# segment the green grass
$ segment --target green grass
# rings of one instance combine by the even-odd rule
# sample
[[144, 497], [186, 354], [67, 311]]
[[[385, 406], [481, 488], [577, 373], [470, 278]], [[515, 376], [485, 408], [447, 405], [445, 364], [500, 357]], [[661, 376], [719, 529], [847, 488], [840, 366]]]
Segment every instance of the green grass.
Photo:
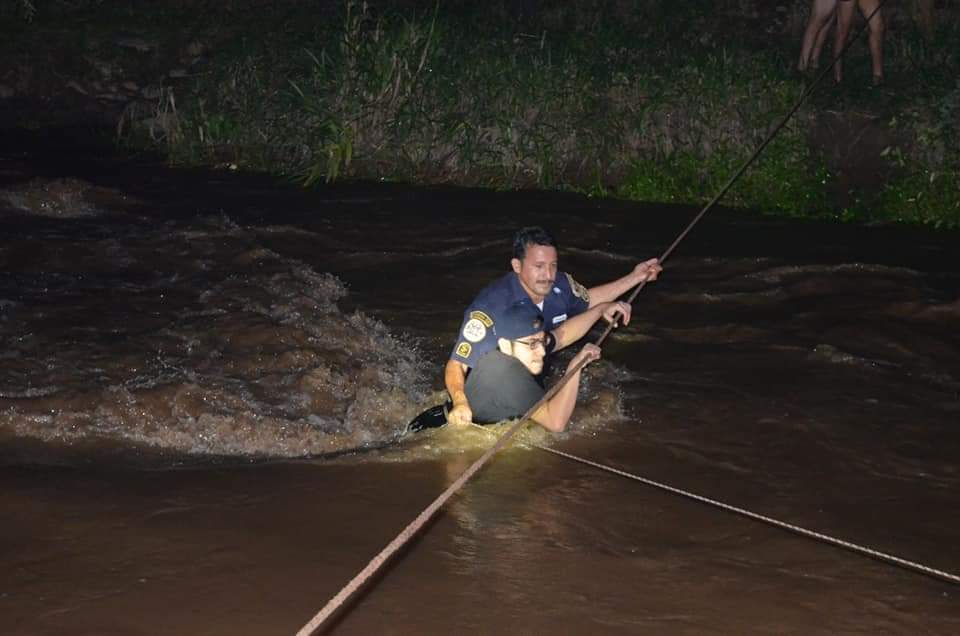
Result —
[[[343, 178], [364, 177], [491, 186], [565, 188], [643, 200], [699, 204], [712, 196], [796, 100], [805, 81], [792, 72], [798, 41], [735, 14], [740, 2], [637, 0], [542, 2], [535, 16], [517, 15], [517, 2], [410, 2], [404, 10], [377, 10], [361, 1], [259, 4], [260, 11], [166, 8], [158, 3], [125, 10], [90, 1], [78, 14], [96, 12], [96, 20], [81, 21], [85, 40], [97, 29], [121, 30], [144, 24], [172, 46], [192, 36], [212, 43], [211, 60], [191, 83], [170, 85], [157, 102], [130, 114], [123, 129], [125, 142], [162, 148], [174, 162], [232, 166], [288, 175], [307, 185]], [[725, 198], [724, 203], [781, 215], [829, 217], [842, 220], [897, 221], [957, 228], [958, 105], [960, 94], [959, 26], [947, 20], [932, 43], [907, 29], [893, 30], [886, 46], [889, 90], [869, 91], [866, 46], [852, 47], [844, 86], [821, 88]], [[877, 110], [901, 141], [887, 151], [893, 175], [879, 196], [853, 196], [864, 203], [834, 210], [827, 194], [831, 176], [810, 139], [818, 111]], [[42, 5], [31, 27], [38, 33], [54, 28], [57, 16], [44, 16]], [[20, 25], [21, 39], [31, 35]]]

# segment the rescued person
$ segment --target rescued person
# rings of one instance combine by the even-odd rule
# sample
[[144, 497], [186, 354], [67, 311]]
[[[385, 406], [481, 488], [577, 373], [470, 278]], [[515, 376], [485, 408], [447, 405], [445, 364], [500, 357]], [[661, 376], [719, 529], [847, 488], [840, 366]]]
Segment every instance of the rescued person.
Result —
[[[464, 390], [468, 400], [473, 406], [473, 419], [476, 423], [487, 424], [515, 418], [525, 414], [545, 396], [545, 390], [537, 378], [543, 370], [545, 357], [558, 340], [545, 331], [544, 317], [532, 302], [522, 302], [512, 305], [492, 316], [492, 329], [497, 348], [480, 356], [466, 380]], [[529, 416], [549, 431], [560, 432], [566, 428], [576, 404], [582, 369], [590, 363], [600, 358], [601, 350], [596, 344], [588, 343], [568, 362], [566, 374], [571, 374], [560, 389]], [[408, 426], [409, 432], [445, 425], [444, 412], [450, 403], [425, 411]], [[610, 313], [620, 312], [626, 325], [629, 321], [630, 311], [627, 303], [609, 303], [589, 310], [575, 319], [596, 321], [605, 310]]]
[[[582, 338], [602, 314], [610, 322], [617, 310], [609, 305], [612, 301], [642, 282], [655, 280], [662, 270], [657, 259], [650, 259], [635, 266], [631, 272], [616, 280], [588, 289], [584, 287], [568, 274], [559, 271], [557, 244], [553, 237], [541, 227], [527, 227], [517, 232], [514, 238], [511, 270], [482, 290], [465, 311], [458, 338], [444, 370], [444, 382], [452, 404], [447, 415], [450, 424], [465, 426], [473, 420], [472, 403], [464, 389], [468, 374], [483, 356], [499, 347], [494, 316], [514, 305], [528, 303], [540, 310], [545, 322], [545, 331], [552, 342], [546, 343], [549, 351], [560, 350]], [[579, 320], [586, 312], [593, 313]]]
[[[492, 423], [521, 416], [544, 397], [545, 391], [536, 378], [543, 371], [544, 359], [548, 352], [547, 347], [552, 343], [544, 329], [544, 320], [538, 309], [528, 302], [511, 306], [495, 318], [494, 332], [497, 338], [497, 350], [491, 351], [480, 358], [466, 380], [465, 391], [468, 400], [473, 406], [473, 420], [480, 424]], [[576, 404], [582, 367], [574, 372], [558, 392], [531, 414], [531, 418], [546, 429], [555, 432], [564, 431]], [[587, 343], [567, 365], [567, 374], [585, 360], [587, 364], [600, 358], [601, 350], [597, 345]]]

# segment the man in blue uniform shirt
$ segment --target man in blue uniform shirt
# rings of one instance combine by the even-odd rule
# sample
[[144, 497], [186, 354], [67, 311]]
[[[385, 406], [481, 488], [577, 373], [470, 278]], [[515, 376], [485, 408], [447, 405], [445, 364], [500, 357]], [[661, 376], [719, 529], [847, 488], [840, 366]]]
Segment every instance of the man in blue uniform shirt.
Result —
[[626, 325], [629, 320], [631, 308], [625, 303], [612, 301], [641, 282], [655, 280], [662, 269], [655, 258], [639, 264], [626, 276], [588, 290], [574, 280], [572, 276], [559, 272], [556, 243], [552, 236], [540, 227], [521, 229], [514, 237], [512, 270], [481, 291], [465, 312], [458, 338], [445, 369], [445, 383], [452, 405], [447, 418], [452, 425], [468, 425], [472, 420], [473, 412], [464, 389], [467, 373], [485, 354], [498, 349], [493, 316], [500, 314], [513, 305], [529, 303], [538, 308], [544, 319], [548, 351], [562, 349], [583, 337], [601, 316], [610, 322], [618, 312]]

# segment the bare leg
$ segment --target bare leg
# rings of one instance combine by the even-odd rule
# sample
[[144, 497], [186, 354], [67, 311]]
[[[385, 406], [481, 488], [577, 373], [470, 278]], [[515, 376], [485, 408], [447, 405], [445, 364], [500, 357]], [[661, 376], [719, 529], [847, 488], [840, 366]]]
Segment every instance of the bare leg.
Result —
[[881, 10], [877, 10], [879, 4], [879, 0], [858, 0], [860, 10], [865, 18], [873, 14], [869, 22], [869, 46], [872, 63], [872, 76], [874, 85], [881, 84], [883, 77], [883, 46], [884, 24]]
[[823, 47], [832, 25], [833, 10], [831, 10], [830, 14], [817, 35], [809, 61], [809, 67], [814, 69], [819, 68], [819, 64]]
[[838, 0], [813, 0], [811, 6], [811, 13], [804, 33], [798, 66], [798, 70], [805, 71], [808, 66], [817, 67], [819, 56], [828, 27], [828, 22], [832, 16]]
[[838, 58], [834, 67], [834, 77], [836, 82], [841, 83], [843, 74], [842, 67], [842, 59], [840, 55], [848, 39], [854, 13], [855, 5], [855, 0], [841, 0], [837, 9], [837, 27], [835, 35], [834, 54]]

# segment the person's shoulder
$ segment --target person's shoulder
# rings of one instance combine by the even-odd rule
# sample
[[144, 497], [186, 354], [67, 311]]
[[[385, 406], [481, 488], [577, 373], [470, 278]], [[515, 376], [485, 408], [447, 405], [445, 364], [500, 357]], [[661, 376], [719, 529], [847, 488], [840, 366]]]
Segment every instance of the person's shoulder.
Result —
[[526, 376], [530, 374], [519, 360], [498, 350], [492, 350], [481, 357], [477, 363], [477, 369], [483, 369], [489, 371], [494, 371], [500, 374], [505, 373], [516, 373], [521, 370]]
[[495, 279], [480, 291], [477, 297], [508, 295], [513, 292], [513, 282], [516, 276], [514, 272], [508, 271], [501, 276]]
[[483, 386], [494, 390], [495, 395], [506, 396], [519, 392], [529, 392], [531, 386], [539, 387], [533, 376], [520, 360], [497, 350], [493, 350], [482, 355], [478, 360], [473, 370], [466, 380], [474, 388]]
[[559, 288], [562, 294], [568, 297], [572, 296], [581, 301], [589, 304], [589, 293], [586, 287], [576, 281], [572, 275], [566, 272], [558, 272], [555, 282], [555, 287]]
[[513, 299], [514, 293], [511, 279], [515, 275], [511, 272], [500, 277], [489, 284], [480, 291], [470, 304], [467, 311], [478, 310], [488, 313], [497, 311], [509, 305]]

